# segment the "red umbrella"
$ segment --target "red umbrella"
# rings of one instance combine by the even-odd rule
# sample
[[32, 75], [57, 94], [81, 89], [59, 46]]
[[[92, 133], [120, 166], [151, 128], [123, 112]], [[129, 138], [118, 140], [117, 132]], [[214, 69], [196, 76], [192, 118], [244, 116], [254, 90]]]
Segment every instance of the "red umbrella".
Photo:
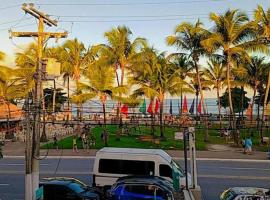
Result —
[[160, 100], [156, 99], [155, 108], [155, 113], [158, 113], [159, 109], [159, 101]]
[[188, 113], [188, 108], [186, 96], [184, 96], [184, 99], [182, 111], [184, 113]]
[[151, 100], [147, 110], [148, 113], [153, 114], [153, 101]]
[[201, 115], [202, 109], [202, 101], [200, 100], [197, 110], [199, 114], [200, 113]]
[[128, 113], [128, 106], [125, 104], [124, 104], [121, 109], [121, 113], [126, 115], [127, 117]]

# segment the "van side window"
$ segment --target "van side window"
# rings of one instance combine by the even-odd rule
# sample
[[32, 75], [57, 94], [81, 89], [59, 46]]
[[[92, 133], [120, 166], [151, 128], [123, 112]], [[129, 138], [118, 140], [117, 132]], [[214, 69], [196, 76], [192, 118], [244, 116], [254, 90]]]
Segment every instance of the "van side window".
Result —
[[154, 169], [155, 163], [152, 161], [144, 161], [130, 160], [126, 160], [106, 159], [100, 159], [99, 164], [99, 172], [102, 173], [122, 174], [142, 175], [154, 175]]
[[160, 176], [167, 177], [173, 178], [172, 177], [172, 170], [170, 166], [165, 164], [160, 164], [159, 167], [159, 172]]

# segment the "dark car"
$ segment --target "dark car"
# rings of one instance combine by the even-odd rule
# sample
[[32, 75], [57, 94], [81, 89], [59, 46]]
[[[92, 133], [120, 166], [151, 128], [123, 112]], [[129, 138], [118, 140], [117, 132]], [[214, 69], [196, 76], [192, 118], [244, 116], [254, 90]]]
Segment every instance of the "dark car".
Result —
[[110, 200], [119, 200], [117, 199], [126, 200], [142, 200], [146, 199], [165, 200], [172, 200], [176, 199], [174, 196], [174, 190], [171, 182], [167, 181], [167, 180], [160, 177], [150, 176], [126, 176], [128, 177], [123, 177], [118, 179], [116, 183], [113, 185], [111, 189], [107, 191], [107, 199]]
[[250, 187], [234, 187], [226, 190], [221, 194], [220, 199], [221, 200], [270, 200], [270, 190], [262, 188]]
[[58, 178], [45, 178], [39, 183], [40, 187], [43, 186], [44, 192], [44, 200], [99, 200], [100, 196], [99, 192], [95, 189], [90, 187], [78, 180], [73, 178], [68, 178], [60, 177]]

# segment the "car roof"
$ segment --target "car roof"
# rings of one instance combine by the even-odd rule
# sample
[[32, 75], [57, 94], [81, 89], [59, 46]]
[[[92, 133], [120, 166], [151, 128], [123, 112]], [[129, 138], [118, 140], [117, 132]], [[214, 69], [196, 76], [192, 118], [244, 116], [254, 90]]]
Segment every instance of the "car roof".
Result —
[[169, 190], [173, 190], [173, 187], [171, 182], [163, 178], [155, 176], [125, 176], [127, 177], [122, 177], [118, 179], [116, 183], [117, 185], [122, 184], [152, 184], [157, 185], [165, 189]]
[[63, 185], [67, 185], [71, 183], [76, 183], [84, 185], [82, 186], [87, 186], [86, 184], [82, 182], [77, 179], [68, 177], [45, 177], [47, 178], [43, 178], [41, 181], [41, 184], [52, 184]]
[[267, 193], [268, 191], [269, 193], [269, 189], [262, 188], [252, 187], [235, 187], [228, 189], [238, 195], [259, 195], [263, 194], [263, 195]]
[[172, 158], [164, 151], [160, 149], [148, 149], [130, 148], [119, 148], [105, 147], [101, 149], [97, 152], [97, 154], [102, 153], [115, 153], [132, 154], [139, 154], [154, 155], [158, 155], [162, 157], [169, 162], [171, 162]]

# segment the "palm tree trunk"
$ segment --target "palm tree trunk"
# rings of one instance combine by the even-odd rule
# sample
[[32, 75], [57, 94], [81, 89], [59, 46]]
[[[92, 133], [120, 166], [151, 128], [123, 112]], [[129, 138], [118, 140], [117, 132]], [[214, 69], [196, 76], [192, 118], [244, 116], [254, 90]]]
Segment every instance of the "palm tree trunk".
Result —
[[[201, 101], [203, 109], [203, 113], [205, 114], [206, 113], [206, 109], [204, 101], [204, 96], [203, 92], [200, 78], [198, 65], [196, 60], [194, 60], [194, 62], [196, 70], [196, 75], [199, 88], [200, 95], [201, 97]], [[208, 120], [206, 115], [206, 119], [205, 117], [206, 121], [207, 131], [205, 131], [204, 141], [207, 142], [209, 140], [208, 127]]]
[[[234, 128], [234, 118], [233, 105], [232, 101], [231, 88], [230, 77], [231, 79], [230, 74], [230, 59], [228, 55], [227, 68], [227, 85], [228, 89], [229, 103], [230, 116], [229, 117], [230, 123], [230, 127], [233, 128]], [[231, 118], [233, 118], [233, 122], [232, 123]]]
[[108, 134], [106, 128], [106, 109], [105, 102], [102, 102], [103, 110], [103, 116], [104, 120], [103, 118], [104, 131], [103, 133], [104, 135], [103, 134], [104, 140], [104, 145], [107, 146], [108, 146]]
[[241, 86], [241, 120], [243, 120], [244, 112], [244, 88], [245, 87]]
[[251, 111], [252, 115], [251, 116], [251, 125], [253, 121], [253, 109], [255, 101], [255, 99], [257, 88], [256, 84], [255, 83], [253, 90], [253, 94], [251, 107]]
[[233, 131], [234, 141], [237, 145], [239, 143], [239, 139], [235, 131], [235, 118], [234, 114], [232, 98], [231, 91], [231, 84], [230, 80], [231, 78], [230, 74], [231, 66], [231, 59], [230, 55], [228, 55], [227, 60], [227, 82], [229, 101], [229, 106], [230, 114], [229, 118], [230, 128], [232, 128]]
[[181, 85], [181, 89], [180, 93], [181, 97], [180, 102], [180, 117], [182, 114], [182, 110], [183, 98], [182, 87]]
[[[265, 119], [266, 107], [268, 102], [268, 98], [270, 86], [270, 71], [269, 69], [268, 76], [268, 80], [265, 94], [263, 107], [262, 118], [262, 129], [264, 128]], [[261, 130], [261, 136], [260, 134], [261, 140], [262, 142], [263, 133], [262, 135], [263, 131], [264, 130]]]
[[217, 88], [217, 92], [218, 106], [219, 120], [219, 128], [221, 132], [222, 125], [221, 122], [222, 124], [221, 115], [221, 108], [220, 97], [220, 93], [219, 95], [220, 89], [218, 85]]
[[69, 121], [70, 116], [69, 116], [71, 112], [70, 103], [70, 78], [68, 75], [67, 80], [67, 92], [68, 100], [67, 98], [68, 102], [68, 108], [67, 121]]
[[159, 99], [160, 103], [160, 114], [159, 112], [160, 116], [160, 137], [162, 140], [165, 139], [164, 134], [163, 118], [163, 109], [164, 99], [162, 98]]

